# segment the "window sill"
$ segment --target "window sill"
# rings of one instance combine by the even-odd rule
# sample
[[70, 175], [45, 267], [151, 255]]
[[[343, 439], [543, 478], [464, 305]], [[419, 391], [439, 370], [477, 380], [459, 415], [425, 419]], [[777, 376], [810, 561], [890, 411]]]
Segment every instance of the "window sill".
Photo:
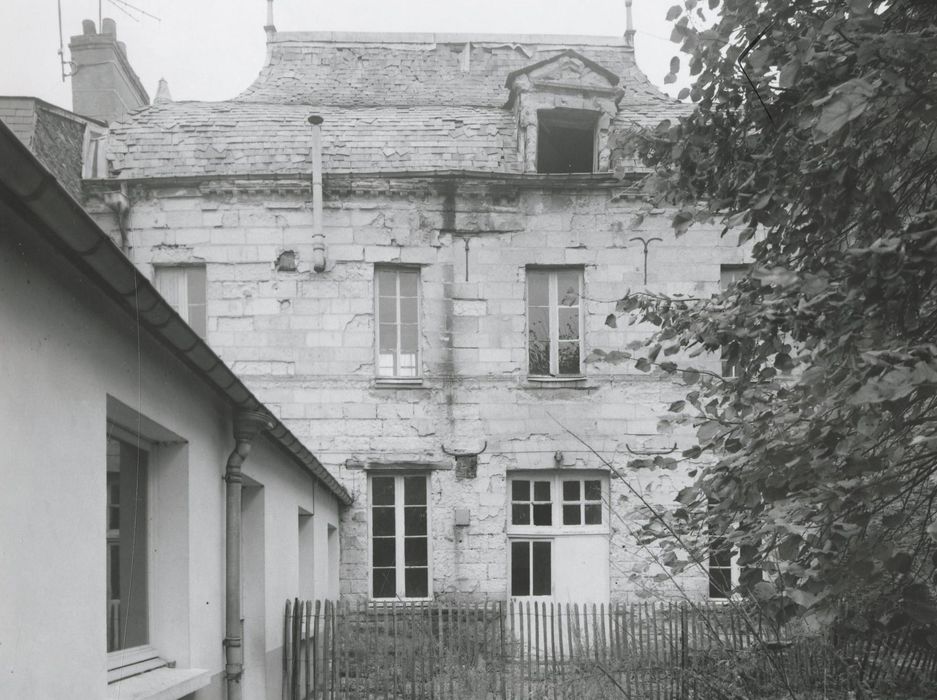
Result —
[[107, 685], [107, 700], [178, 700], [209, 684], [210, 680], [210, 672], [202, 669], [177, 669], [163, 667]]
[[544, 389], [555, 388], [582, 389], [588, 389], [595, 388], [587, 384], [588, 378], [584, 375], [574, 375], [570, 376], [528, 376], [526, 386], [530, 388]]
[[373, 388], [390, 389], [416, 389], [425, 388], [422, 377], [411, 378], [376, 377], [373, 382]]

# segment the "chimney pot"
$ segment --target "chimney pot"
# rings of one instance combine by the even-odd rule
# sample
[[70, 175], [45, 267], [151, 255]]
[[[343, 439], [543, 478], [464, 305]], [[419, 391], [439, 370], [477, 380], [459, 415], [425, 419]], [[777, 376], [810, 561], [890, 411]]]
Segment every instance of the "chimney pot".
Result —
[[90, 19], [86, 19], [82, 21], [82, 31], [83, 35], [96, 35], [96, 29], [94, 21]]
[[116, 25], [115, 21], [111, 18], [103, 18], [101, 24], [101, 34], [107, 34], [112, 35], [116, 38], [117, 33], [116, 30]]

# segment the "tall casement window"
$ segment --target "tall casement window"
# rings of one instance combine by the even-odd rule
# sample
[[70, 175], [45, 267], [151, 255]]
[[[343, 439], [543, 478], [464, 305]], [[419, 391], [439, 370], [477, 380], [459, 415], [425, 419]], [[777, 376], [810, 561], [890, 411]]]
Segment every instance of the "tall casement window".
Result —
[[373, 599], [424, 599], [430, 596], [428, 493], [428, 477], [424, 475], [373, 475], [370, 480], [371, 590]]
[[551, 596], [555, 577], [553, 567], [563, 565], [556, 561], [556, 538], [572, 535], [601, 535], [607, 532], [608, 480], [604, 474], [559, 474], [542, 472], [524, 473], [509, 476], [510, 507], [507, 528], [510, 545], [510, 575], [512, 596]]
[[379, 266], [375, 270], [375, 277], [377, 348], [377, 375], [383, 378], [419, 378], [421, 371], [421, 361], [419, 349], [420, 287], [420, 268]]
[[185, 265], [183, 266], [156, 266], [155, 271], [154, 284], [159, 292], [200, 337], [206, 337], [207, 331], [206, 296], [206, 267], [201, 265]]
[[583, 281], [582, 268], [527, 268], [529, 375], [537, 377], [576, 377], [582, 375], [583, 344], [582, 333], [583, 310], [581, 300]]
[[124, 441], [109, 436], [107, 444], [106, 512], [106, 590], [107, 650], [111, 652], [145, 645], [149, 642], [147, 572], [147, 452]]
[[[729, 378], [738, 377], [740, 373], [740, 360], [737, 346], [729, 346], [721, 348], [721, 372], [723, 377]], [[736, 265], [721, 265], [720, 270], [720, 288], [723, 292], [740, 280], [747, 276], [751, 265], [738, 264]]]

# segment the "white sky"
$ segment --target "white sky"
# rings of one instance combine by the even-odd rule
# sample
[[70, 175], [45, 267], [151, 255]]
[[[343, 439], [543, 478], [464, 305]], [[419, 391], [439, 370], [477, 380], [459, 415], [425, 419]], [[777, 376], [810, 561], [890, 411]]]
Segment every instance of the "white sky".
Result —
[[[251, 83], [262, 66], [265, 49], [266, 0], [101, 0], [103, 16], [116, 19], [118, 38], [126, 43], [129, 59], [152, 99], [160, 77], [166, 77], [175, 100], [221, 100], [235, 96]], [[275, 24], [280, 31], [324, 30], [619, 35], [625, 31], [625, 0], [274, 0]], [[57, 0], [0, 0], [0, 95], [32, 95], [66, 108], [71, 108], [70, 83], [61, 81]], [[670, 24], [663, 18], [673, 0], [633, 0], [637, 62], [653, 83], [674, 95], [689, 80], [683, 75], [676, 85], [664, 86], [663, 79], [678, 45], [669, 42]], [[99, 0], [61, 0], [66, 61], [69, 37], [81, 33], [81, 19], [93, 18], [97, 26]], [[126, 2], [160, 18], [159, 22], [128, 9], [137, 19], [125, 14]]]

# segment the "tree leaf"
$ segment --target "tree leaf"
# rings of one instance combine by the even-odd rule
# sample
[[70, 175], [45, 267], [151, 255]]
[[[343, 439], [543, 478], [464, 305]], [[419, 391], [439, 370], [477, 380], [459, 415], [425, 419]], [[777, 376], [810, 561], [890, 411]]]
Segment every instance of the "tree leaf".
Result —
[[685, 407], [686, 403], [684, 400], [679, 400], [670, 404], [668, 411], [674, 413], [683, 411]]
[[608, 314], [605, 320], [605, 325], [611, 328], [617, 328], [617, 317], [613, 314]]
[[668, 21], [673, 21], [677, 19], [683, 12], [683, 8], [678, 5], [674, 5], [667, 10], [666, 19]]

